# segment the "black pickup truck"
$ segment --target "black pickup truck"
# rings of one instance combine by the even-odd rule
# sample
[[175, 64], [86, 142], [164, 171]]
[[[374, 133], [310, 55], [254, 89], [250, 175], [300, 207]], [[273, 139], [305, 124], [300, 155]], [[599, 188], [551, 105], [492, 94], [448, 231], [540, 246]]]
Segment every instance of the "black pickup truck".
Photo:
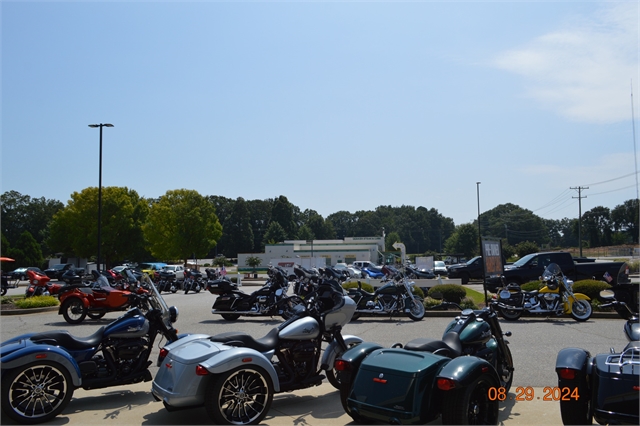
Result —
[[484, 264], [481, 256], [476, 256], [467, 262], [448, 266], [447, 273], [448, 278], [460, 278], [462, 284], [467, 284], [470, 279], [484, 279]]
[[[506, 284], [514, 283], [521, 284], [531, 281], [538, 280], [545, 268], [551, 263], [557, 264], [568, 278], [574, 281], [589, 279], [605, 281], [612, 285], [629, 283], [629, 272], [626, 262], [599, 262], [581, 258], [577, 261], [567, 252], [543, 252], [541, 253], [533, 253], [525, 256], [512, 264], [505, 265], [503, 274]], [[487, 290], [494, 291], [502, 285], [500, 278], [487, 278]]]

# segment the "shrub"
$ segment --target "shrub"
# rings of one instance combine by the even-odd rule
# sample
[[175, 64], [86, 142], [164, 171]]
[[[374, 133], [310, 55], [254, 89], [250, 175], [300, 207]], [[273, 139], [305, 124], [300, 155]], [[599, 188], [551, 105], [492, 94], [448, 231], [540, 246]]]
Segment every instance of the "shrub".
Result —
[[441, 293], [444, 300], [460, 304], [462, 299], [466, 297], [466, 292], [465, 288], [461, 285], [455, 284], [440, 284], [433, 287], [431, 287], [428, 293], [429, 296], [433, 297], [434, 293]]
[[53, 296], [33, 296], [35, 297], [25, 298], [20, 300], [16, 300], [15, 303], [16, 307], [23, 309], [36, 308], [53, 306], [57, 306], [59, 303], [58, 299]]
[[582, 293], [588, 296], [592, 300], [597, 299], [601, 290], [612, 288], [609, 284], [602, 281], [592, 280], [582, 280], [574, 283], [573, 289], [574, 293]]
[[464, 297], [460, 303], [460, 305], [463, 310], [466, 309], [474, 309], [474, 310], [478, 309], [478, 307], [474, 301], [470, 298], [468, 297]]
[[412, 285], [412, 292], [413, 294], [418, 296], [423, 299], [424, 299], [425, 296], [423, 291], [421, 288], [414, 285], [413, 287]]
[[425, 309], [431, 309], [441, 304], [441, 301], [430, 297], [426, 297], [423, 302], [423, 304], [425, 307]]
[[541, 289], [543, 287], [542, 282], [538, 280], [539, 281], [532, 281], [521, 285], [521, 289], [524, 291], [532, 291]]

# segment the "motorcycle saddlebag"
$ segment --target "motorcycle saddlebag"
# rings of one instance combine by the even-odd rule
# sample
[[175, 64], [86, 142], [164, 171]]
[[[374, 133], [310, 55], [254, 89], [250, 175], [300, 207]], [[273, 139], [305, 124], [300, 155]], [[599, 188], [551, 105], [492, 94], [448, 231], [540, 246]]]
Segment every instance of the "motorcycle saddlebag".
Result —
[[639, 424], [639, 414], [640, 410], [638, 386], [640, 382], [640, 349], [637, 342], [631, 342], [625, 349], [624, 354], [600, 354], [595, 356], [593, 380], [593, 397], [594, 419], [601, 424]]
[[234, 283], [227, 280], [219, 279], [218, 280], [210, 281], [207, 285], [207, 289], [213, 294], [221, 294], [233, 292], [238, 290], [238, 286]]
[[390, 424], [423, 424], [436, 418], [441, 404], [441, 394], [436, 389], [435, 379], [442, 366], [451, 359], [426, 352], [409, 351], [402, 349], [385, 348], [374, 351], [364, 359], [356, 375], [347, 403], [349, 408], [362, 418]]

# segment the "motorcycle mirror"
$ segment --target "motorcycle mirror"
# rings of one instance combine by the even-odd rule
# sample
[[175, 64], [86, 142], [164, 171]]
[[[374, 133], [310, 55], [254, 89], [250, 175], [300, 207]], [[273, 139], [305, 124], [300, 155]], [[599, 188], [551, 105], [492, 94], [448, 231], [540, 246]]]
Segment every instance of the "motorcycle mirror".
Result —
[[509, 337], [513, 336], [512, 335], [512, 332], [508, 331], [504, 333], [504, 336]]

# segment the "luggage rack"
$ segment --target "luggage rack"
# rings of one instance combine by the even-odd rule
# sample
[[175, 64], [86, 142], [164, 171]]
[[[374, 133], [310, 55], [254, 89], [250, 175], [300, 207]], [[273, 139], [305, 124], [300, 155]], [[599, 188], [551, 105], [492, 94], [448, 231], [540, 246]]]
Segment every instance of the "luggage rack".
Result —
[[615, 366], [619, 366], [621, 370], [625, 365], [640, 365], [640, 350], [634, 347], [630, 347], [623, 351], [622, 353], [608, 356], [605, 363], [606, 365]]

